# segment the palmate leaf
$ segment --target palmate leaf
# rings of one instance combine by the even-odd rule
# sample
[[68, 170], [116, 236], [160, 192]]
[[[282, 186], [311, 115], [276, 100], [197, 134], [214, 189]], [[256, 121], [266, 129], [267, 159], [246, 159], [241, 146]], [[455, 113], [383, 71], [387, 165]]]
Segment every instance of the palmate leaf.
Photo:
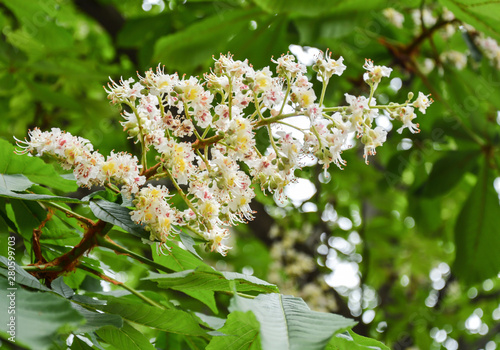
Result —
[[455, 232], [456, 257], [453, 268], [455, 275], [468, 283], [476, 283], [497, 275], [500, 270], [500, 256], [497, 251], [500, 246], [500, 228], [498, 221], [500, 210], [498, 195], [493, 185], [496, 176], [495, 171], [488, 166], [486, 158], [484, 160], [476, 183], [456, 220]]
[[338, 315], [311, 311], [305, 302], [299, 298], [278, 294], [262, 294], [253, 299], [242, 298], [236, 295], [232, 300], [230, 311], [252, 311], [255, 315], [260, 324], [260, 334], [262, 341], [262, 350], [293, 350], [306, 349], [310, 350], [323, 349], [334, 334], [347, 330], [354, 326], [356, 322]]
[[15, 147], [7, 141], [0, 138], [0, 174], [6, 174], [10, 175], [17, 174], [21, 174], [25, 176], [32, 182], [48, 186], [52, 188], [66, 192], [77, 190], [77, 186], [75, 181], [66, 179], [57, 174], [52, 165], [44, 163], [42, 159], [35, 157], [31, 157], [27, 155], [18, 155], [14, 153]]
[[95, 216], [100, 219], [107, 222], [122, 228], [123, 229], [132, 234], [142, 238], [149, 238], [149, 234], [144, 228], [144, 227], [133, 222], [130, 216], [130, 212], [131, 210], [116, 203], [110, 202], [106, 200], [101, 199], [99, 200], [90, 202], [90, 208]]

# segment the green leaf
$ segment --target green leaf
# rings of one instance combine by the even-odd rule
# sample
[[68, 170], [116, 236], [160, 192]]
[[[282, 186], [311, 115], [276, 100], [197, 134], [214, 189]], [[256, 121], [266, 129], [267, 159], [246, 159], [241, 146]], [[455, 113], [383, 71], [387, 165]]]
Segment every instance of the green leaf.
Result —
[[32, 186], [34, 184], [27, 178], [21, 174], [11, 174], [13, 175], [5, 174], [0, 174], [0, 190], [23, 191]]
[[262, 349], [259, 334], [259, 323], [252, 312], [243, 312], [235, 311], [228, 315], [226, 323], [219, 331], [225, 335], [221, 336], [214, 336], [207, 347], [207, 350], [230, 349], [238, 350], [249, 349], [257, 350], [258, 349]]
[[81, 314], [86, 320], [85, 324], [80, 326], [77, 331], [79, 333], [83, 333], [92, 332], [106, 326], [113, 326], [119, 328], [123, 327], [123, 319], [118, 315], [111, 314], [107, 313], [101, 313], [88, 310], [84, 308], [80, 305], [73, 303], [70, 305]]
[[31, 241], [33, 233], [33, 229], [40, 227], [45, 219], [47, 215], [47, 211], [41, 207], [39, 203], [30, 201], [26, 201], [17, 199], [11, 199], [10, 202], [12, 206], [15, 216], [17, 225], [19, 228], [19, 230], [24, 239]]
[[[35, 289], [43, 291], [49, 291], [50, 289], [43, 285], [33, 276], [20, 267], [17, 263], [14, 263], [15, 278], [15, 282], [22, 285]], [[0, 269], [0, 273], [6, 277], [8, 274], [7, 267], [13, 264], [5, 257], [0, 255], [0, 263], [4, 264], [6, 269]]]
[[143, 238], [149, 238], [149, 234], [144, 228], [143, 226], [137, 224], [131, 220], [130, 213], [131, 210], [116, 203], [115, 203], [100, 199], [100, 200], [90, 202], [90, 208], [95, 216], [100, 219], [107, 222], [117, 226], [134, 235]]
[[114, 300], [108, 300], [107, 305], [96, 306], [101, 310], [110, 313], [119, 315], [126, 320], [171, 333], [175, 333], [187, 335], [200, 336], [206, 334], [192, 315], [184, 311], [175, 309], [162, 309], [141, 303], [126, 301]]
[[150, 272], [150, 276], [144, 279], [151, 280], [157, 282], [161, 288], [169, 288], [182, 291], [194, 290], [197, 291], [204, 290], [229, 292], [233, 290], [232, 283], [235, 283], [236, 289], [241, 292], [254, 291], [270, 293], [277, 292], [277, 287], [265, 281], [259, 279], [255, 277], [233, 272], [219, 272], [208, 266], [200, 266], [195, 270], [187, 270], [170, 274], [159, 274]]
[[25, 344], [30, 347], [42, 350], [47, 349], [51, 346], [52, 342], [58, 331], [62, 329], [75, 329], [79, 324], [83, 322], [83, 317], [75, 310], [70, 305], [69, 301], [56, 295], [50, 293], [34, 292], [29, 292], [19, 287], [16, 291], [7, 290], [7, 281], [0, 277], [0, 286], [3, 292], [2, 299], [7, 301], [7, 295], [15, 294], [15, 315], [4, 312], [0, 312], [0, 334], [7, 334], [8, 329], [7, 325], [10, 321], [11, 316], [15, 316], [15, 329], [16, 343]]
[[17, 155], [14, 153], [15, 149], [9, 142], [0, 138], [0, 174], [6, 174], [10, 175], [17, 174], [23, 174], [32, 182], [48, 186], [52, 188], [66, 192], [73, 191], [77, 189], [76, 181], [66, 179], [57, 174], [52, 165], [46, 164], [39, 158], [26, 155]]
[[[226, 42], [241, 31], [247, 30], [249, 21], [258, 16], [261, 10], [256, 8], [252, 9], [247, 9], [233, 10], [219, 13], [211, 17], [199, 21], [189, 26], [183, 30], [161, 38], [156, 42], [153, 60], [159, 62], [163, 63], [170, 68], [186, 70], [207, 62], [212, 55], [218, 55]], [[188, 61], [185, 57], [189, 57]]]
[[349, 332], [339, 334], [332, 338], [324, 350], [390, 350], [387, 346], [380, 342], [374, 339], [369, 338], [358, 335], [351, 331], [347, 331]]
[[201, 256], [198, 254], [194, 247], [196, 243], [195, 242], [193, 238], [184, 232], [182, 231], [179, 233], [179, 237], [182, 243], [186, 249], [194, 255], [201, 260], [202, 260]]
[[226, 321], [225, 319], [213, 316], [208, 315], [201, 313], [195, 312], [194, 314], [200, 319], [202, 324], [205, 326], [214, 330], [218, 330], [222, 327], [223, 327]]
[[73, 337], [73, 342], [71, 345], [70, 349], [73, 350], [92, 350], [92, 347], [91, 347], [86, 343], [82, 340], [80, 339], [78, 335], [75, 335], [74, 339]]
[[476, 283], [497, 275], [500, 270], [500, 256], [497, 251], [500, 244], [500, 227], [497, 222], [500, 215], [499, 195], [492, 186], [497, 174], [488, 166], [486, 159], [484, 160], [476, 183], [458, 216], [455, 227], [455, 234], [456, 256], [453, 268], [456, 275], [467, 283]]
[[334, 334], [344, 331], [354, 326], [357, 322], [335, 314], [312, 311], [302, 299], [274, 293], [258, 295], [255, 299], [242, 298], [236, 295], [232, 300], [230, 311], [252, 311], [255, 315], [260, 324], [260, 334], [262, 341], [262, 349], [267, 350], [293, 350], [297, 349], [319, 350], [324, 348]]
[[188, 270], [194, 269], [201, 265], [206, 265], [204, 262], [197, 258], [191, 253], [177, 246], [175, 242], [167, 242], [170, 252], [166, 254], [158, 254], [156, 245], [152, 245], [151, 248], [153, 260], [175, 271], [179, 271]]
[[482, 1], [472, 0], [438, 0], [443, 6], [448, 8], [457, 18], [473, 26], [478, 30], [483, 32], [498, 41], [500, 40], [500, 30], [498, 26], [498, 18], [500, 14], [500, 5], [497, 1], [491, 0]]
[[80, 199], [60, 196], [44, 195], [39, 194], [23, 193], [17, 193], [6, 190], [0, 186], [0, 197], [15, 199], [19, 199], [25, 201], [51, 202], [79, 203], [84, 203]]
[[448, 151], [438, 160], [434, 164], [428, 178], [419, 192], [423, 194], [424, 196], [433, 198], [446, 194], [458, 184], [465, 173], [469, 171], [475, 165], [480, 154], [480, 150], [465, 150], [461, 151]]
[[366, 11], [383, 8], [387, 7], [387, 1], [375, 0], [368, 2], [360, 0], [339, 0], [335, 1], [327, 0], [306, 1], [300, 0], [254, 0], [255, 3], [263, 9], [272, 14], [279, 13], [294, 13], [299, 14], [302, 16], [320, 16], [330, 12], [339, 13], [351, 11]]
[[133, 327], [127, 322], [125, 322], [122, 328], [118, 328], [111, 326], [105, 326], [95, 332], [108, 343], [112, 345], [117, 349], [138, 350], [155, 350], [155, 348], [149, 341], [146, 337]]

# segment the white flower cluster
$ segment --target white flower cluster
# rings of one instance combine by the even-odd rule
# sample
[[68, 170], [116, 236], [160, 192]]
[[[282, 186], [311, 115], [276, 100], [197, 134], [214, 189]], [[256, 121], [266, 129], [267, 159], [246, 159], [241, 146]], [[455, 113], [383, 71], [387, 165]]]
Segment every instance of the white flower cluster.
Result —
[[[58, 158], [66, 168], [72, 168], [79, 184], [86, 186], [101, 184], [112, 181], [123, 185], [124, 191], [135, 195], [132, 219], [150, 230], [152, 239], [164, 242], [177, 232], [176, 226], [184, 227], [205, 239], [211, 250], [226, 254], [230, 226], [254, 219], [249, 204], [255, 195], [252, 184], [274, 194], [276, 201], [284, 201], [283, 189], [294, 179], [294, 173], [303, 157], [316, 157], [326, 170], [332, 162], [341, 168], [346, 162], [340, 157], [351, 135], [355, 134], [365, 146], [365, 161], [386, 140], [386, 131], [380, 127], [372, 127], [381, 110], [403, 123], [402, 129], [409, 128], [411, 132], [418, 132], [418, 125], [412, 122], [415, 117], [414, 108], [418, 108], [423, 114], [432, 101], [421, 92], [417, 101], [411, 103], [411, 98], [402, 104], [377, 105], [373, 95], [382, 78], [390, 75], [392, 69], [366, 61], [364, 78], [370, 89], [370, 97], [346, 95], [347, 106], [327, 107], [323, 103], [326, 87], [332, 75], [340, 76], [346, 68], [341, 57], [335, 61], [328, 52], [318, 56], [313, 68], [324, 86], [319, 101], [307, 74], [307, 68], [291, 55], [284, 55], [273, 61], [277, 65], [275, 77], [269, 67], [257, 71], [246, 61], [234, 60], [231, 55], [221, 55], [215, 62], [215, 67], [202, 79], [168, 74], [159, 66], [156, 71], [150, 70], [136, 82], [133, 78], [109, 83], [106, 91], [112, 103], [125, 105], [122, 124], [129, 136], [141, 144], [142, 153], [140, 166], [136, 158], [124, 153], [112, 154], [105, 160], [85, 139], [74, 137], [57, 129], [45, 133], [37, 129], [30, 132], [30, 141], [19, 142], [26, 152], [41, 154], [49, 153]], [[285, 118], [304, 115], [310, 118], [310, 128], [301, 130], [304, 135], [303, 143], [287, 132], [271, 133], [271, 125], [286, 124]], [[267, 131], [270, 146], [264, 151], [257, 148], [255, 133], [260, 127]], [[173, 194], [165, 186], [143, 186], [147, 179], [167, 178], [178, 193]], [[158, 164], [148, 169], [146, 162], [146, 153], [155, 150]], [[184, 208], [177, 208], [166, 201], [176, 195], [185, 203]]]
[[140, 174], [139, 169], [141, 168], [136, 157], [126, 153], [112, 153], [106, 158], [97, 151], [93, 151], [93, 147], [89, 140], [79, 137], [73, 136], [69, 133], [62, 131], [58, 128], [53, 128], [49, 131], [42, 132], [40, 129], [36, 128], [29, 132], [30, 141], [26, 141], [17, 140], [18, 145], [23, 149], [20, 153], [34, 153], [40, 155], [49, 155], [58, 159], [64, 169], [73, 169], [73, 173], [79, 186], [90, 187], [94, 185], [103, 185], [107, 183], [116, 183], [122, 185], [122, 193], [127, 196], [137, 192], [140, 186], [144, 185], [146, 178]]

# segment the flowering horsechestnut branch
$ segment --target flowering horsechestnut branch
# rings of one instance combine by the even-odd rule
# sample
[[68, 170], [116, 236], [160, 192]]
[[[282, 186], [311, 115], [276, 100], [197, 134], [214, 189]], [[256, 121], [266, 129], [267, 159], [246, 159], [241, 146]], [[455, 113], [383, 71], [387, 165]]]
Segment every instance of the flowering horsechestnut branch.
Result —
[[[369, 97], [345, 94], [346, 106], [325, 106], [324, 102], [327, 86], [333, 75], [341, 76], [346, 68], [341, 57], [335, 61], [328, 52], [317, 57], [313, 67], [322, 86], [319, 100], [306, 74], [306, 67], [296, 61], [293, 55], [284, 55], [275, 60], [277, 76], [267, 67], [257, 71], [246, 61], [235, 60], [228, 54], [216, 59], [214, 68], [201, 79], [165, 73], [164, 68], [150, 69], [136, 81], [132, 78], [109, 83], [106, 91], [112, 104], [124, 105], [122, 126], [129, 136], [141, 145], [140, 157], [121, 152], [105, 156], [94, 150], [90, 141], [55, 128], [43, 132], [37, 128], [29, 132], [29, 140], [18, 141], [22, 153], [54, 156], [65, 169], [72, 169], [78, 185], [88, 187], [99, 185], [121, 186], [122, 197], [133, 197], [134, 210], [130, 212], [132, 221], [145, 226], [150, 233], [150, 239], [164, 243], [178, 233], [177, 227], [183, 227], [205, 240], [211, 250], [225, 255], [229, 248], [226, 244], [230, 227], [253, 219], [253, 213], [249, 205], [255, 194], [253, 185], [273, 194], [276, 201], [284, 201], [284, 187], [294, 180], [294, 170], [304, 165], [305, 158], [316, 158], [326, 171], [332, 163], [341, 168], [347, 164], [341, 156], [353, 134], [364, 144], [365, 163], [386, 140], [387, 131], [379, 126], [374, 126], [374, 120], [383, 110], [392, 119], [401, 122], [400, 133], [407, 127], [413, 134], [420, 131], [414, 121], [416, 108], [423, 114], [433, 101], [420, 91], [414, 102], [412, 92], [404, 103], [393, 103], [378, 105], [374, 94], [383, 77], [388, 77], [393, 69], [376, 65], [370, 60], [365, 61], [363, 78], [370, 88]], [[266, 128], [270, 146], [264, 153], [257, 149], [255, 135], [258, 128]], [[304, 141], [284, 131], [273, 132], [272, 126], [289, 125], [301, 131]], [[296, 116], [308, 116], [309, 126], [306, 130], [290, 124], [287, 119]], [[172, 193], [166, 186], [147, 183], [153, 179], [167, 179], [177, 191]], [[157, 163], [148, 169], [147, 152], [155, 152]], [[173, 196], [178, 196], [184, 204], [182, 209], [170, 203]]]

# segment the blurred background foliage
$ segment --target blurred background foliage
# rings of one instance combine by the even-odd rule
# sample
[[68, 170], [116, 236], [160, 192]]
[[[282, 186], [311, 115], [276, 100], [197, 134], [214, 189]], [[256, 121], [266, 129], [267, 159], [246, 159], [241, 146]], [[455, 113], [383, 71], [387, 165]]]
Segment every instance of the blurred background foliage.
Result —
[[[0, 111], [0, 137], [13, 142], [12, 136], [22, 139], [35, 125], [45, 130], [55, 126], [90, 140], [104, 155], [115, 149], [137, 153], [138, 149], [121, 131], [119, 111], [110, 105], [102, 87], [111, 79], [128, 78], [160, 64], [170, 73], [201, 75], [213, 64], [212, 56], [231, 51], [237, 60], [247, 58], [257, 69], [271, 64], [270, 59], [290, 50], [296, 54], [331, 49], [335, 58], [342, 55], [348, 68], [343, 77], [333, 81], [327, 92], [327, 105], [344, 105], [344, 92], [357, 95], [370, 92], [362, 79], [364, 58], [395, 68], [390, 77], [377, 89], [377, 101], [404, 101], [409, 91], [431, 93], [435, 103], [419, 118], [421, 133], [413, 135], [391, 132], [384, 147], [365, 166], [360, 148], [355, 146], [343, 154], [348, 163], [344, 170], [331, 168], [327, 177], [317, 164], [296, 173], [305, 180], [290, 190], [292, 199], [302, 192], [302, 198], [290, 201], [286, 206], [276, 206], [271, 198], [260, 194], [252, 206], [257, 212], [255, 221], [236, 229], [232, 249], [226, 258], [203, 254], [217, 269], [249, 273], [279, 285], [281, 293], [302, 296], [312, 309], [337, 313], [359, 320], [356, 333], [381, 340], [394, 349], [496, 349], [500, 343], [500, 289], [499, 124], [500, 94], [499, 57], [490, 57], [476, 42], [479, 32], [500, 42], [500, 5], [497, 1], [447, 0], [434, 1], [340, 0], [331, 1], [269, 0], [181, 1], [150, 2], [111, 0], [5, 0], [0, 2]], [[97, 258], [135, 286], [146, 271], [137, 265], [125, 265], [110, 252], [96, 251]], [[89, 283], [82, 272], [64, 279], [72, 288], [100, 288]], [[110, 236], [142, 253], [150, 254], [132, 238], [115, 231]], [[399, 29], [382, 12], [391, 6], [406, 17]], [[426, 8], [437, 21], [426, 25], [423, 14], [414, 22], [411, 15]], [[460, 52], [467, 61], [462, 66], [444, 53], [452, 51]], [[455, 19], [446, 16], [445, 7], [454, 13]]]

